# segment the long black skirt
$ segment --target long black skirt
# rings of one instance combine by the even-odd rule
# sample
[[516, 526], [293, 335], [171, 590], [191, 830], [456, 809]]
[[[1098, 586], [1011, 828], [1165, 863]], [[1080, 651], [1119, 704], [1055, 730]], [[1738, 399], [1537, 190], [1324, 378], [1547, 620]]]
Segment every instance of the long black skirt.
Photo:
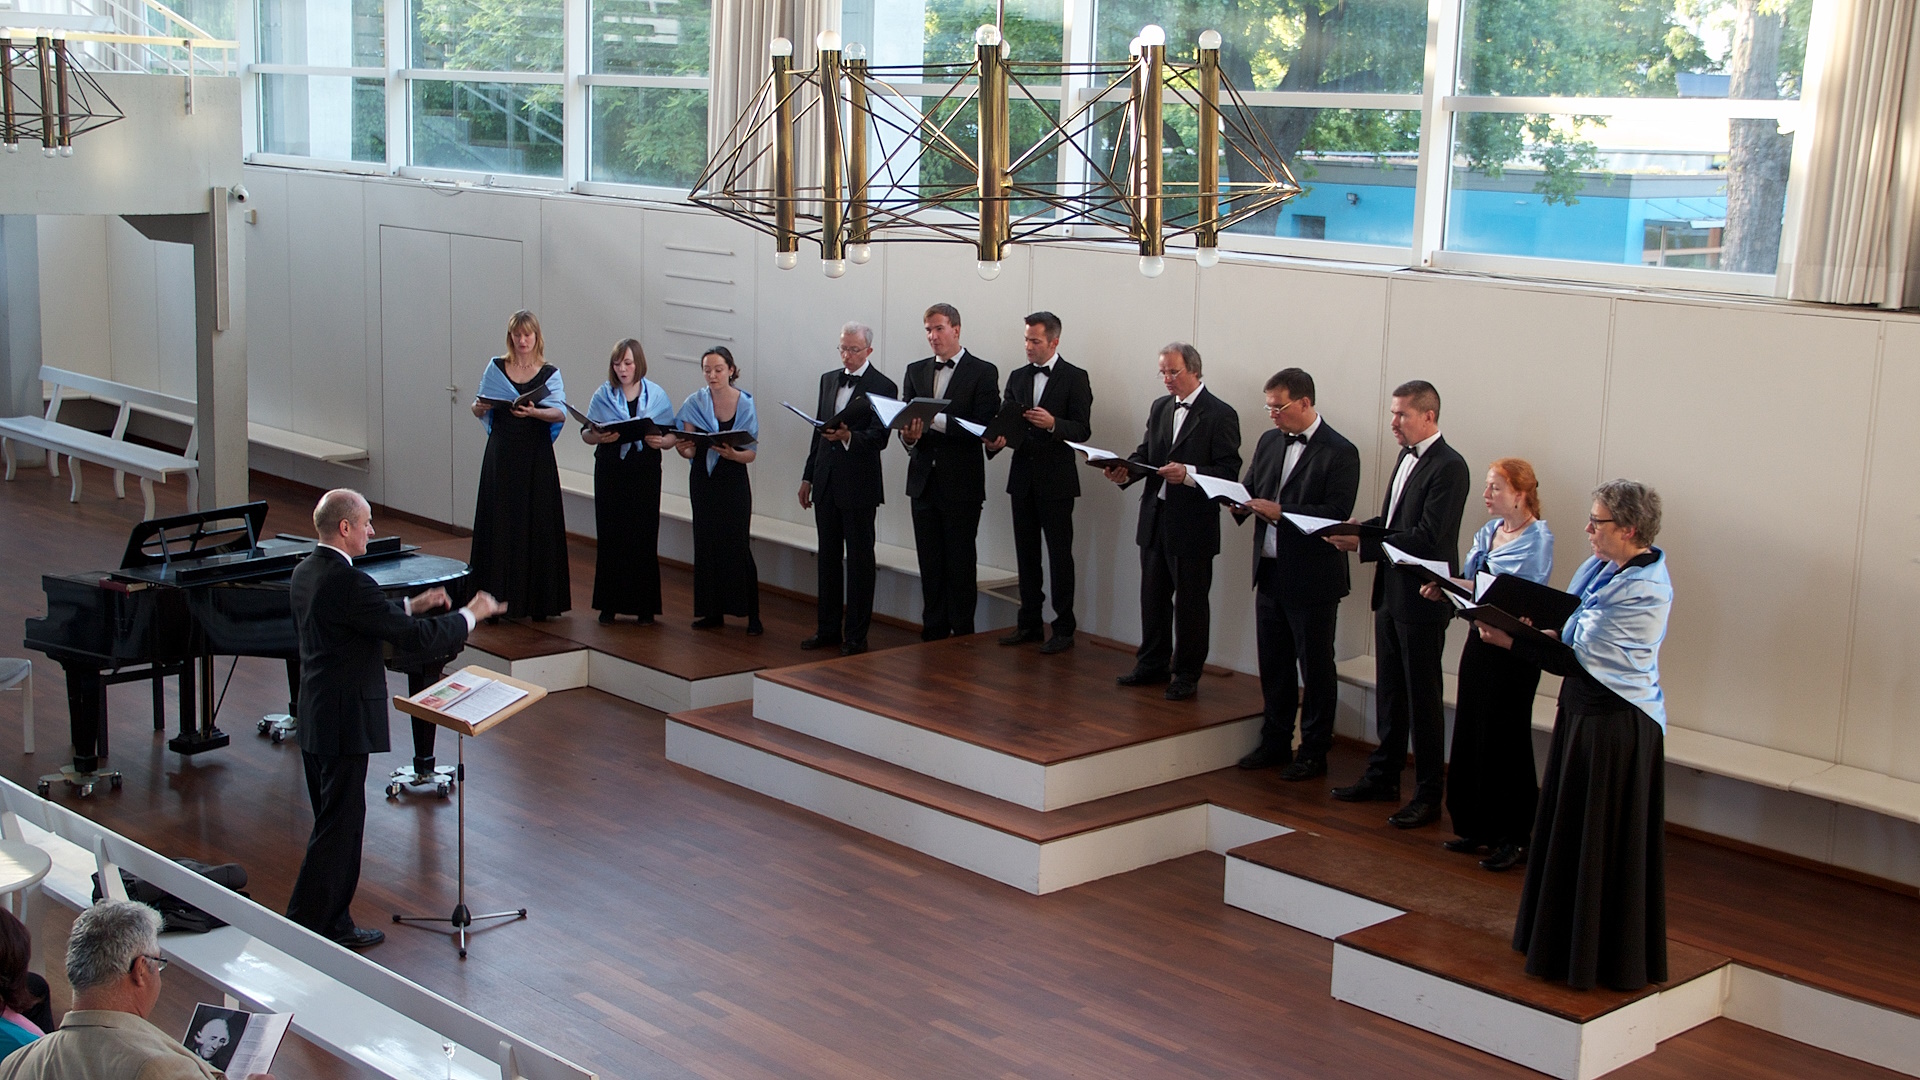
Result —
[[692, 504], [695, 572], [694, 591], [694, 614], [702, 619], [728, 615], [758, 617], [758, 574], [750, 544], [752, 494], [748, 471], [742, 463], [720, 459], [708, 475], [703, 454], [696, 454], [691, 461], [689, 496]]
[[1541, 670], [1507, 649], [1490, 646], [1470, 631], [1461, 654], [1457, 705], [1448, 766], [1447, 808], [1456, 833], [1497, 847], [1503, 844], [1528, 844], [1539, 794], [1533, 755], [1532, 710]]
[[592, 605], [598, 611], [649, 618], [662, 613], [660, 575], [657, 551], [661, 486], [661, 452], [637, 443], [622, 459], [617, 443], [595, 448], [595, 512], [597, 543], [596, 565]]
[[570, 609], [571, 601], [565, 519], [557, 468], [547, 423], [528, 418], [499, 415], [487, 443], [477, 494], [471, 560], [476, 587], [507, 603], [509, 617], [558, 615]]
[[1589, 713], [1570, 710], [1563, 692], [1537, 815], [1513, 946], [1526, 954], [1527, 972], [1584, 990], [1600, 985], [1619, 990], [1636, 990], [1667, 978], [1667, 949], [1664, 898], [1664, 759], [1662, 730], [1639, 709]]

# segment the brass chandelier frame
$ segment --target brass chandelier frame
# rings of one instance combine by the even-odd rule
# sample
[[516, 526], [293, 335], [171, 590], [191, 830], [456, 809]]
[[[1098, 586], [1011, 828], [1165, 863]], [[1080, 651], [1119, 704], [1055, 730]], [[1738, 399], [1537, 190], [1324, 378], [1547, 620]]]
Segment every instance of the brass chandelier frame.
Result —
[[[690, 192], [689, 200], [774, 237], [777, 266], [793, 268], [803, 239], [818, 243], [827, 276], [841, 277], [848, 262], [865, 263], [875, 242], [952, 242], [974, 244], [981, 276], [995, 278], [1009, 245], [1108, 237], [1137, 243], [1143, 274], [1159, 276], [1169, 238], [1192, 236], [1201, 266], [1217, 262], [1218, 235], [1230, 226], [1300, 195], [1302, 188], [1245, 101], [1220, 70], [1218, 32], [1201, 34], [1194, 63], [1171, 62], [1160, 27], [1145, 27], [1126, 62], [1082, 63], [1014, 61], [998, 25], [979, 27], [972, 62], [871, 66], [859, 42], [842, 48], [838, 32], [821, 32], [815, 66], [798, 71], [787, 38], [770, 43], [770, 71]], [[1166, 108], [1187, 105], [1197, 114], [1196, 179], [1170, 182], [1165, 176]], [[1039, 77], [1058, 85], [1062, 75], [1083, 76], [1101, 89], [1078, 107], [1051, 113], [1026, 80]], [[1013, 100], [1025, 100], [1046, 123], [1039, 139], [1017, 151], [1011, 141]], [[1052, 154], [1072, 155], [1084, 169], [1080, 180], [1022, 178], [1022, 170]], [[801, 179], [799, 127], [817, 124], [817, 175]], [[927, 184], [911, 179], [923, 163], [938, 163], [971, 178], [969, 183]], [[955, 133], [971, 105], [977, 117], [977, 137], [970, 148]], [[1252, 179], [1222, 180], [1222, 156], [1245, 162]], [[1097, 149], [1101, 132], [1118, 118], [1120, 133], [1104, 155]], [[939, 96], [899, 88], [909, 83], [944, 85]]]
[[8, 153], [17, 152], [22, 141], [38, 141], [46, 157], [73, 155], [73, 138], [124, 118], [122, 111], [91, 74], [70, 59], [66, 32], [60, 29], [34, 29], [0, 28], [0, 143]]

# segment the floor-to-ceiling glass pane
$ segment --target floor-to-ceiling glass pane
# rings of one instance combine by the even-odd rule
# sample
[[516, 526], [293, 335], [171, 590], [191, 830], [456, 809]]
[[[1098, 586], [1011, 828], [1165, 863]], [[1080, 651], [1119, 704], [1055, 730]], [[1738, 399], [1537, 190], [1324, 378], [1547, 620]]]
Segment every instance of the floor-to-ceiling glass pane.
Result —
[[258, 7], [257, 38], [258, 59], [260, 63], [332, 67], [379, 67], [384, 65], [384, 0], [261, 0]]
[[563, 4], [558, 0], [412, 0], [412, 66], [421, 68], [486, 71], [559, 72], [563, 56]]
[[412, 83], [412, 161], [418, 165], [483, 172], [559, 176], [562, 168], [561, 88], [556, 84], [521, 84], [419, 80]]
[[588, 177], [592, 180], [689, 188], [705, 166], [707, 152], [708, 92], [695, 89], [591, 86], [591, 148]]
[[682, 76], [703, 76], [708, 73], [713, 0], [590, 0], [589, 19], [590, 70], [594, 73]]
[[266, 153], [314, 157], [321, 160], [383, 162], [386, 154], [386, 90], [384, 80], [333, 76], [263, 74], [259, 76], [260, 112], [260, 150]]

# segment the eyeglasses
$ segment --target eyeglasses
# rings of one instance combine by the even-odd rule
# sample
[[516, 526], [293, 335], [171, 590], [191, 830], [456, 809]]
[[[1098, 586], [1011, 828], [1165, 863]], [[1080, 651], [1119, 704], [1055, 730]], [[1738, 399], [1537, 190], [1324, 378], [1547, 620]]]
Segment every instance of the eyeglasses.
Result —
[[152, 971], [158, 973], [165, 970], [169, 963], [168, 958], [162, 955], [152, 955], [142, 954], [135, 957], [129, 966], [129, 974], [131, 974], [134, 966], [141, 959], [146, 959]]
[[1589, 515], [1588, 522], [1589, 529], [1596, 529], [1600, 526], [1615, 523], [1616, 519], [1608, 518], [1596, 518]]
[[870, 346], [862, 345], [849, 346], [845, 344], [838, 346], [838, 351], [843, 354], [856, 354], [870, 349]]
[[1266, 405], [1266, 410], [1270, 416], [1277, 417], [1304, 399], [1294, 399], [1281, 406]]

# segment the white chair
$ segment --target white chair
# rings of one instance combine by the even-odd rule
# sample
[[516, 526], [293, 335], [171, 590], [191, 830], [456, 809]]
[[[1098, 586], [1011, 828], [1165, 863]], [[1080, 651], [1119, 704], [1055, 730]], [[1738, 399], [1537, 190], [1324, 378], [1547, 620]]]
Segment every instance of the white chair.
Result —
[[24, 690], [22, 713], [24, 753], [32, 755], [35, 751], [35, 728], [33, 707], [34, 695], [32, 663], [29, 659], [9, 658], [0, 658], [0, 690]]

